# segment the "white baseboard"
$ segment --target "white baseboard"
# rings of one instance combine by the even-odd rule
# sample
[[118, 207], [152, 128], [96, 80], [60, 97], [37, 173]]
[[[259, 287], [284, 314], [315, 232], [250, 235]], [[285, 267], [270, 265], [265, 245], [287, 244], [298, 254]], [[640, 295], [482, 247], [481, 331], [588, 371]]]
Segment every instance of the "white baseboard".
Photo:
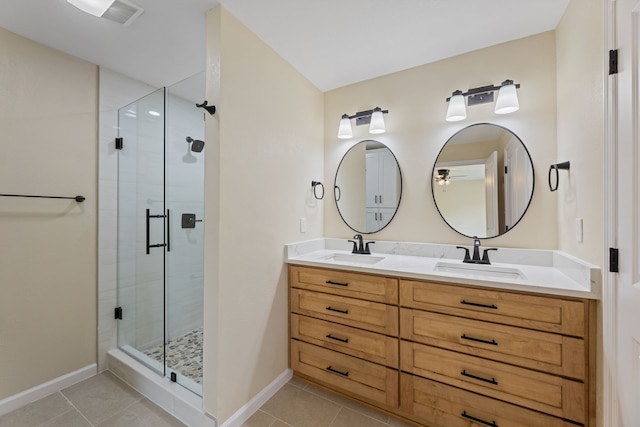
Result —
[[45, 397], [79, 382], [91, 377], [97, 374], [97, 364], [92, 364], [78, 370], [59, 377], [17, 394], [0, 400], [0, 416], [1, 416], [35, 401]]
[[292, 378], [293, 372], [291, 369], [287, 369], [248, 402], [244, 405], [219, 427], [240, 427], [245, 422], [265, 403], [274, 395]]

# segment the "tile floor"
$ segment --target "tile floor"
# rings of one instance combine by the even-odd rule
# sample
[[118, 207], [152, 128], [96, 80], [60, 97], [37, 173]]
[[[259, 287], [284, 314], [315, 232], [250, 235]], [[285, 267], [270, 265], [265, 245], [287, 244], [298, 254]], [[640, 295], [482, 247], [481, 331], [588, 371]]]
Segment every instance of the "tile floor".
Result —
[[133, 389], [110, 372], [104, 372], [0, 417], [0, 427], [176, 427], [184, 425]]
[[[107, 371], [51, 395], [10, 413], [0, 417], [0, 427], [176, 427], [184, 425], [133, 389], [113, 374]], [[380, 412], [341, 397], [300, 379], [293, 378], [255, 413], [242, 427], [413, 427], [411, 425]]]
[[339, 396], [305, 381], [295, 377], [280, 390], [255, 413], [242, 427], [390, 427], [414, 427], [412, 425], [360, 404]]

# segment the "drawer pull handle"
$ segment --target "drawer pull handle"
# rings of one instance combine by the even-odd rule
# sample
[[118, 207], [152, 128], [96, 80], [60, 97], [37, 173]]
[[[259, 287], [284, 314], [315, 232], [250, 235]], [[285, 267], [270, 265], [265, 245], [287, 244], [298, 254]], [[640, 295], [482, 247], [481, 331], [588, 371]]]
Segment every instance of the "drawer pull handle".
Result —
[[486, 344], [494, 345], [496, 346], [499, 344], [493, 339], [490, 341], [482, 339], [466, 336], [466, 334], [461, 335], [461, 339], [469, 340]]
[[348, 314], [348, 308], [347, 310], [337, 309], [330, 306], [326, 307], [326, 310], [337, 312], [344, 314]]
[[461, 415], [463, 417], [476, 422], [492, 427], [499, 427], [497, 423], [495, 421], [489, 422], [483, 420], [469, 415], [468, 415], [465, 410]]
[[338, 341], [345, 343], [348, 343], [349, 341], [349, 339], [347, 338], [342, 338], [336, 337], [331, 334], [327, 334], [329, 335], [326, 335], [326, 338]]
[[344, 372], [337, 370], [333, 368], [331, 367], [333, 366], [329, 366], [325, 369], [327, 370], [334, 373], [347, 377], [349, 376], [349, 372]]
[[487, 379], [482, 377], [467, 373], [464, 369], [460, 374], [467, 377], [486, 382], [494, 385], [498, 385], [498, 382], [494, 379], [496, 378]]
[[337, 282], [330, 280], [328, 280], [324, 283], [334, 285], [347, 287], [348, 285], [348, 283], [343, 283]]
[[470, 302], [463, 300], [461, 300], [460, 303], [461, 304], [473, 306], [478, 307], [493, 309], [498, 309], [498, 307], [496, 305], [492, 304], [491, 305], [478, 303]]

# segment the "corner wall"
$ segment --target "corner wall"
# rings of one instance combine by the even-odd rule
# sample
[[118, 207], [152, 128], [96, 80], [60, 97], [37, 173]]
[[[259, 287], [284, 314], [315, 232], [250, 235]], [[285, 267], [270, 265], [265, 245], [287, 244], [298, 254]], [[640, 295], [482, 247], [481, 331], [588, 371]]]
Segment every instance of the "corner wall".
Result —
[[[571, 161], [571, 171], [560, 171], [559, 189], [554, 195], [558, 203], [558, 231], [559, 249], [597, 265], [603, 265], [603, 180], [608, 178], [603, 176], [604, 112], [603, 74], [604, 70], [603, 5], [601, 0], [573, 0], [569, 5], [556, 31], [557, 45], [557, 71], [558, 139], [557, 162]], [[580, 217], [583, 221], [583, 242], [577, 242], [575, 221]]]
[[[311, 194], [311, 180], [323, 180], [323, 94], [225, 9], [219, 6], [208, 14], [207, 100], [218, 107], [216, 114], [207, 118], [205, 183], [205, 292], [204, 383], [203, 397], [205, 409], [222, 423], [288, 368], [288, 310], [287, 275], [284, 263], [284, 245], [291, 242], [322, 237], [324, 201], [316, 201]], [[307, 219], [307, 232], [303, 234], [298, 230], [301, 216]]]
[[117, 279], [118, 267], [117, 263], [118, 213], [118, 157], [114, 142], [118, 134], [118, 109], [153, 91], [153, 87], [108, 69], [100, 67], [99, 73], [100, 85], [99, 100], [100, 104], [99, 125], [99, 185], [98, 234], [98, 372], [107, 369], [107, 351], [117, 348], [117, 323], [112, 312], [117, 305]]
[[73, 200], [31, 199], [0, 197], [0, 297], [0, 400], [64, 375], [96, 363], [97, 156], [98, 66], [36, 43], [0, 28], [0, 169], [0, 193], [66, 196], [84, 195], [87, 201], [79, 204]]

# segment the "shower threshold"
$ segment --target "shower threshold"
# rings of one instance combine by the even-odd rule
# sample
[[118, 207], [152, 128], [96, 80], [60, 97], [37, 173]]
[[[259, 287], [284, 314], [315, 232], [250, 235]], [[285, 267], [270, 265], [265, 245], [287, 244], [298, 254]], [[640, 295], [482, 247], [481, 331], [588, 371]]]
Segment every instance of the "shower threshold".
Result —
[[174, 370], [167, 366], [166, 373], [166, 377], [164, 374], [164, 366], [161, 362], [138, 350], [128, 345], [126, 345], [121, 347], [121, 351], [134, 359], [155, 373], [160, 378], [164, 378], [168, 380], [171, 376], [171, 373], [175, 373], [177, 381], [175, 382], [190, 392], [202, 397], [202, 384], [196, 382], [192, 379], [175, 370]]

